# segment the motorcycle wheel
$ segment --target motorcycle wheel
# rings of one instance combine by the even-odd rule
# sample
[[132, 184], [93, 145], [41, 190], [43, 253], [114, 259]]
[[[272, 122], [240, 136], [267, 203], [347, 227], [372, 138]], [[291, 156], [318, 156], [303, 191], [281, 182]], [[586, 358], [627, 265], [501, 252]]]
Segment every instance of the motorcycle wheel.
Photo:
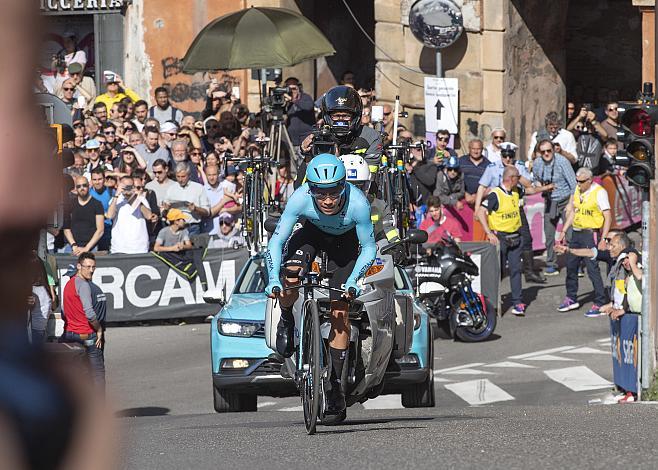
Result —
[[[464, 342], [479, 342], [484, 341], [489, 338], [494, 331], [496, 326], [497, 320], [496, 312], [491, 303], [486, 298], [483, 307], [485, 309], [486, 323], [478, 328], [470, 327], [460, 327], [456, 326], [456, 315], [452, 315], [450, 321], [455, 330], [455, 337]], [[479, 302], [483, 300], [478, 296]]]

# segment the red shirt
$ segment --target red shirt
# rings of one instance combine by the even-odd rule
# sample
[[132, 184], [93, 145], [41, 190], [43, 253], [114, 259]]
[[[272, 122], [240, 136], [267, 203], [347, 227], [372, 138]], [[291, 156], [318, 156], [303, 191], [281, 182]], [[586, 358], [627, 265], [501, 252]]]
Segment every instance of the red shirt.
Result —
[[[435, 244], [440, 242], [449, 233], [454, 238], [463, 239], [463, 232], [459, 223], [448, 213], [443, 212], [443, 216], [444, 218], [443, 223], [438, 224], [429, 215], [421, 222], [420, 229], [424, 230], [428, 232], [428, 239], [426, 244]], [[434, 225], [434, 231], [430, 230]]]
[[88, 282], [76, 275], [75, 274], [67, 283], [64, 289], [63, 296], [63, 310], [65, 318], [65, 331], [81, 334], [89, 334], [95, 331], [90, 323], [90, 319], [96, 319], [95, 313], [92, 306], [91, 291]]

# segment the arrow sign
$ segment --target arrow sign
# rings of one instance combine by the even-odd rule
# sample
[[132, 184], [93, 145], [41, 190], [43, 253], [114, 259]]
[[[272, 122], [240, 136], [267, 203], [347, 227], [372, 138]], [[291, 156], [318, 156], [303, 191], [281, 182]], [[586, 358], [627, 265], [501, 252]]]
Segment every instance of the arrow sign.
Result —
[[436, 109], [436, 118], [437, 120], [441, 120], [441, 109], [444, 108], [444, 107], [440, 100], [438, 98], [434, 106]]

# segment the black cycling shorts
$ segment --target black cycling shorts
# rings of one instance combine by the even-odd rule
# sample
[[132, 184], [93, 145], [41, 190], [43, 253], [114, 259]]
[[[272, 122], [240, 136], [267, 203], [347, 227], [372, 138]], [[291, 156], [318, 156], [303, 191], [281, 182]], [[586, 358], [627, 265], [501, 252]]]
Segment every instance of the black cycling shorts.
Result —
[[[310, 222], [305, 222], [303, 226], [292, 234], [286, 245], [283, 255], [283, 267], [301, 266], [304, 273], [308, 272], [310, 267], [309, 263], [313, 262], [320, 249], [326, 253], [328, 261], [326, 271], [329, 275], [329, 285], [334, 288], [344, 290], [344, 285], [354, 268], [359, 252], [359, 243], [356, 229], [352, 229], [341, 235], [333, 235], [322, 231]], [[342, 295], [338, 292], [330, 291], [330, 300], [339, 300]]]

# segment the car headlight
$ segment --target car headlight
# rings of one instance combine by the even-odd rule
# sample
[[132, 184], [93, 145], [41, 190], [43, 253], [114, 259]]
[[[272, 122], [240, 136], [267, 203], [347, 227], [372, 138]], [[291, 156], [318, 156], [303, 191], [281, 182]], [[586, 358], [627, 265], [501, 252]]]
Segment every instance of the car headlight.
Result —
[[221, 368], [226, 370], [227, 369], [233, 370], [238, 369], [245, 369], [249, 367], [254, 360], [242, 359], [224, 359], [221, 364]]
[[218, 332], [223, 335], [227, 336], [246, 337], [251, 337], [258, 330], [260, 325], [258, 323], [250, 322], [244, 322], [229, 320], [218, 320], [217, 324]]

